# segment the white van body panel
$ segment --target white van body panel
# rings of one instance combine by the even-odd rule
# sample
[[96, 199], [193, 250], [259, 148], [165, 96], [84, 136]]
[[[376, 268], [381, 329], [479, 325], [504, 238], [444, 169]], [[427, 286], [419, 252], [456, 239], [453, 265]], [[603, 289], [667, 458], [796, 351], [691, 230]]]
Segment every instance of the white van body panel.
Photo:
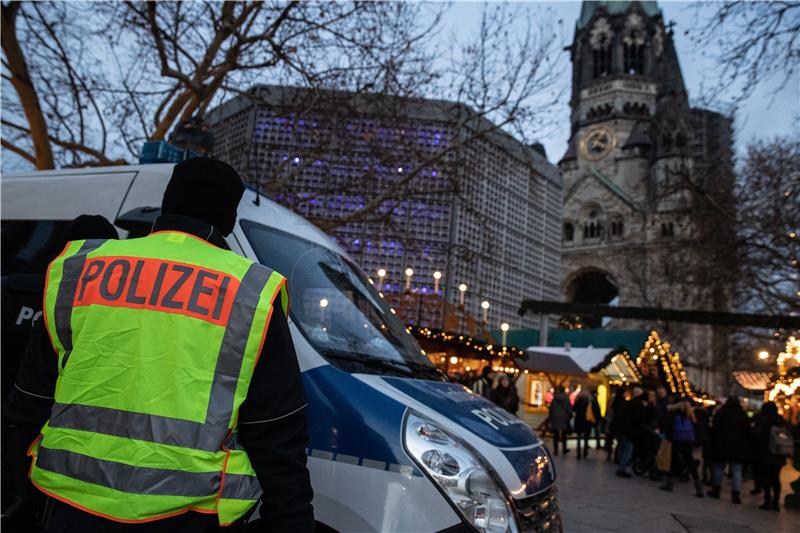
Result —
[[[427, 478], [371, 468], [313, 457], [308, 458], [309, 471], [315, 492], [314, 503], [315, 515], [328, 525], [341, 532], [404, 532], [411, 533], [439, 531], [458, 524], [460, 520], [453, 509]], [[358, 491], [350, 491], [347, 487], [358, 487]]]
[[[82, 214], [100, 214], [113, 222], [119, 212], [121, 203], [128, 189], [137, 175], [137, 170], [129, 167], [118, 167], [118, 170], [106, 169], [50, 171], [8, 176], [2, 177], [2, 217], [6, 220], [33, 220], [38, 219], [61, 220], [70, 220]], [[56, 201], [45, 201], [50, 198]]]

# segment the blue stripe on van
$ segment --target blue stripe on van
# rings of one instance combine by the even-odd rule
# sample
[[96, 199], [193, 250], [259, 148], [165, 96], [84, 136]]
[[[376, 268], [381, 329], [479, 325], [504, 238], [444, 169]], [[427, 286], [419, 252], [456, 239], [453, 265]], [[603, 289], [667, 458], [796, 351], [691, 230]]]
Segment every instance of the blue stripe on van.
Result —
[[463, 386], [451, 383], [392, 377], [383, 377], [385, 381], [397, 389], [442, 414], [491, 444], [500, 448], [520, 448], [537, 444], [539, 439], [535, 432], [523, 421]]
[[403, 416], [407, 407], [332, 365], [324, 365], [302, 373], [306, 398], [308, 403], [309, 441], [308, 454], [312, 457], [418, 476], [422, 475], [403, 450], [401, 441]]

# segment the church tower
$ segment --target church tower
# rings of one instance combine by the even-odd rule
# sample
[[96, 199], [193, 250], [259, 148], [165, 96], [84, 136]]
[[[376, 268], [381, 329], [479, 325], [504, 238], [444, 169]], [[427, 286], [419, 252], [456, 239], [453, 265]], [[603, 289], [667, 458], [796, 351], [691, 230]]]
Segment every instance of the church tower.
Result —
[[[568, 149], [559, 163], [564, 179], [564, 219], [562, 237], [562, 292], [565, 300], [575, 302], [699, 309], [726, 309], [730, 295], [708, 285], [694, 269], [709, 269], [695, 263], [704, 231], [693, 217], [699, 178], [694, 169], [697, 161], [708, 161], [695, 122], [708, 111], [691, 109], [670, 28], [655, 1], [584, 1], [570, 52], [572, 64], [571, 133]], [[707, 372], [717, 364], [708, 355], [723, 348], [723, 334], [716, 335], [709, 327], [676, 324], [652, 325], [621, 321], [606, 323], [586, 318], [583, 326], [620, 328], [658, 326], [702, 374], [693, 376], [695, 384], [709, 388], [716, 379]], [[731, 121], [727, 118], [713, 135], [727, 137], [727, 153], [716, 153], [730, 164]], [[732, 176], [702, 177], [730, 193]]]

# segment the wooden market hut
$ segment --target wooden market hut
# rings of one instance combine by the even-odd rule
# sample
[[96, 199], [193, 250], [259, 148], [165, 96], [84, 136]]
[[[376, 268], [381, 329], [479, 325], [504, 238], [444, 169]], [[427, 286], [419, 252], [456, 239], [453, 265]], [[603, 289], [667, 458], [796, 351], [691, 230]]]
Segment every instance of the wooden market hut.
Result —
[[527, 359], [517, 358], [516, 363], [518, 368], [522, 370], [524, 379], [520, 384], [524, 389], [520, 397], [527, 412], [542, 412], [546, 410], [547, 399], [551, 393], [551, 389], [574, 385], [578, 383], [585, 384], [590, 381], [587, 373], [569, 356], [552, 352], [551, 350], [536, 348], [528, 348]]

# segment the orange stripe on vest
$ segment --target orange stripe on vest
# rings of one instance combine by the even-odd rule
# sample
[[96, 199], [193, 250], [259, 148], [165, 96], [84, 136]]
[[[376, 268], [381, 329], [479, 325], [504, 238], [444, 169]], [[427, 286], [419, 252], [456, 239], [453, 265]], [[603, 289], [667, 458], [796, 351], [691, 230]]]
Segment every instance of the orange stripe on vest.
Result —
[[74, 307], [96, 304], [100, 305], [152, 310], [189, 316], [220, 325], [227, 324], [235, 295], [239, 287], [239, 281], [228, 274], [184, 263], [157, 259], [116, 256], [104, 256], [87, 260], [81, 275], [73, 303]]

